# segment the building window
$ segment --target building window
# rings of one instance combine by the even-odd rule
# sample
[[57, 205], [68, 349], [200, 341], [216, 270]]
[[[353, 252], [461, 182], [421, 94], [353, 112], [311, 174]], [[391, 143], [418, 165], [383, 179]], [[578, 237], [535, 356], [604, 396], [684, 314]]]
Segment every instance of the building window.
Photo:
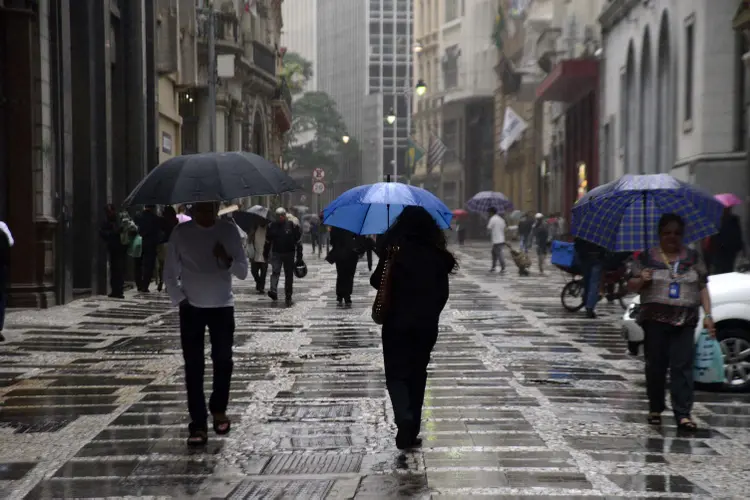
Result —
[[460, 51], [458, 45], [454, 45], [447, 48], [444, 56], [443, 57], [443, 73], [444, 89], [450, 89], [458, 86], [458, 60], [460, 56]]
[[460, 0], [445, 0], [445, 19], [446, 23], [454, 20], [458, 18], [460, 14], [459, 7], [460, 9]]
[[694, 65], [695, 23], [695, 19], [692, 15], [686, 19], [685, 26], [685, 61], [684, 116], [684, 131], [689, 132], [692, 128], [694, 97]]

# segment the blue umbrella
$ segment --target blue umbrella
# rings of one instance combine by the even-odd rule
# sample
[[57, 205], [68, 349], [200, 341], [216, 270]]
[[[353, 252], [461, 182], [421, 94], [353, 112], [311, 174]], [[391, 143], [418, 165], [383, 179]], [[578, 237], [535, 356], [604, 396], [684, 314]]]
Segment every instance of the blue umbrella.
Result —
[[717, 233], [721, 224], [723, 205], [708, 193], [666, 174], [649, 175], [626, 175], [616, 181], [600, 186], [588, 193], [577, 202], [572, 211], [572, 235], [612, 251], [619, 252], [642, 251], [658, 245], [658, 222], [661, 216], [668, 213], [680, 215], [686, 222], [685, 243], [692, 243]]
[[498, 213], [513, 212], [513, 204], [505, 195], [499, 192], [483, 191], [473, 196], [466, 204], [466, 206], [470, 211], [478, 213], [487, 213], [490, 208], [495, 208]]
[[356, 234], [381, 234], [386, 232], [403, 210], [404, 206], [420, 206], [426, 209], [433, 217], [442, 229], [448, 229], [453, 216], [451, 210], [439, 199], [431, 193], [423, 189], [399, 183], [380, 182], [375, 184], [360, 186], [347, 191], [332, 202], [324, 211], [324, 219], [323, 224], [345, 229]]

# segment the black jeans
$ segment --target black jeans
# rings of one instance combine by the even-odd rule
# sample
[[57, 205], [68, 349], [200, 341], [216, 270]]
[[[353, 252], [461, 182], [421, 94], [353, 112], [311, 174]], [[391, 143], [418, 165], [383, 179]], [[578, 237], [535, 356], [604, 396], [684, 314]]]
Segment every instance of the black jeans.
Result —
[[112, 295], [119, 296], [123, 294], [124, 290], [124, 278], [127, 253], [127, 247], [123, 245], [119, 247], [109, 247], [109, 254], [110, 278], [110, 287]]
[[649, 321], [642, 324], [645, 335], [646, 378], [650, 412], [657, 413], [663, 412], [665, 408], [665, 394], [667, 370], [669, 370], [671, 399], [674, 415], [677, 420], [690, 417], [694, 399], [693, 380], [694, 345], [694, 326], [674, 326], [664, 323]]
[[335, 263], [337, 272], [336, 289], [337, 298], [350, 300], [353, 290], [353, 286], [358, 260], [355, 256], [355, 258], [347, 258], [337, 259]]
[[270, 283], [270, 291], [277, 294], [279, 278], [283, 267], [285, 278], [285, 295], [287, 298], [291, 298], [293, 293], [293, 286], [295, 255], [294, 251], [289, 253], [271, 253], [270, 263], [272, 267], [272, 273]]
[[204, 343], [205, 329], [208, 327], [211, 345], [211, 357], [213, 364], [213, 389], [209, 401], [209, 412], [214, 413], [225, 413], [228, 405], [231, 377], [233, 369], [232, 352], [235, 324], [233, 307], [209, 308], [198, 308], [184, 302], [179, 309], [181, 341], [185, 365], [185, 376], [189, 413], [193, 424], [200, 428], [207, 428], [207, 414], [204, 392], [205, 350]]
[[252, 261], [251, 264], [251, 273], [253, 277], [256, 284], [256, 290], [263, 291], [265, 288], [268, 264], [264, 262], [256, 262]]
[[142, 262], [142, 272], [141, 287], [144, 291], [148, 289], [154, 276], [155, 266], [156, 268], [157, 250], [157, 245], [143, 245]]
[[394, 413], [394, 419], [399, 431], [399, 437], [407, 439], [418, 436], [421, 428], [421, 417], [427, 378], [427, 367], [429, 363], [431, 352], [437, 339], [437, 330], [428, 328], [422, 329], [407, 329], [395, 327], [391, 325], [384, 325], [383, 330], [383, 348], [386, 382]]
[[7, 302], [7, 283], [5, 277], [0, 277], [0, 332], [2, 332], [4, 328], [4, 324], [6, 312]]

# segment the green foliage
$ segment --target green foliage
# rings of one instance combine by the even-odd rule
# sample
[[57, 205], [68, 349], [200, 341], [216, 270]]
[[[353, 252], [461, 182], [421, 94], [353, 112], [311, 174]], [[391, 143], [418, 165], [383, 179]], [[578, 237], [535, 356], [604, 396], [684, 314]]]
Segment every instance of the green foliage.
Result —
[[[345, 124], [336, 107], [335, 101], [325, 92], [307, 92], [294, 102], [292, 128], [288, 134], [289, 144], [285, 155], [288, 161], [294, 161], [298, 168], [323, 168], [329, 176], [335, 177], [342, 162], [355, 159], [358, 154], [359, 148], [355, 139], [351, 138], [348, 144], [343, 144], [342, 137], [347, 133]], [[312, 141], [300, 145], [292, 146], [296, 139], [301, 133], [315, 131]]]
[[297, 95], [303, 92], [305, 86], [313, 76], [312, 63], [297, 53], [293, 52], [288, 52], [284, 55], [283, 62], [283, 66], [281, 76], [285, 78], [292, 94]]

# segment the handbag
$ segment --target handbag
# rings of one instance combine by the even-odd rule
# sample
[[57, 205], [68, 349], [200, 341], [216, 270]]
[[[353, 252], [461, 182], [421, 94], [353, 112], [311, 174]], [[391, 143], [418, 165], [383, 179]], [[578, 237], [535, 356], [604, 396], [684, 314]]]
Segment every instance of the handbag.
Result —
[[127, 253], [130, 257], [137, 258], [142, 258], [142, 238], [140, 235], [136, 235], [132, 240], [128, 248]]
[[707, 332], [703, 331], [699, 336], [695, 348], [695, 355], [693, 372], [695, 382], [706, 384], [720, 384], [725, 382], [725, 373], [724, 360], [721, 348], [717, 340], [709, 336]]
[[372, 307], [372, 311], [371, 316], [374, 322], [379, 325], [383, 324], [390, 308], [390, 298], [391, 272], [394, 258], [399, 248], [395, 247], [389, 251], [386, 259], [381, 277], [381, 281]]

